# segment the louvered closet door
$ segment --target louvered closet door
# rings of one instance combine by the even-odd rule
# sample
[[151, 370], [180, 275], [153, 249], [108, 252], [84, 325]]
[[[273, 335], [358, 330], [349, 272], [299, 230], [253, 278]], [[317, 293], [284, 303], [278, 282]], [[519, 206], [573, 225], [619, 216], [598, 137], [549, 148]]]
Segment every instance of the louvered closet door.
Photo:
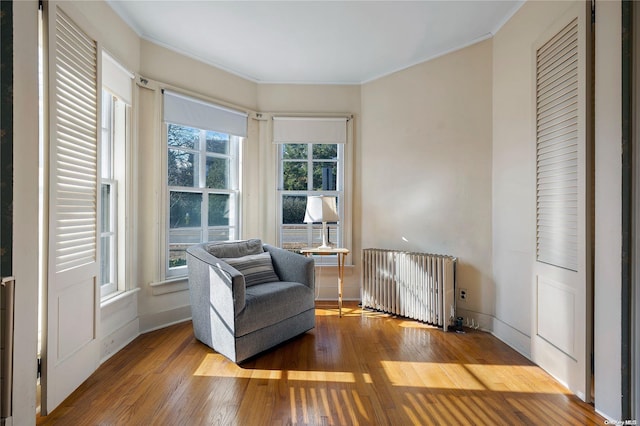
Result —
[[590, 157], [591, 147], [589, 130], [587, 70], [589, 51], [586, 3], [578, 2], [568, 14], [554, 23], [535, 47], [536, 80], [536, 250], [533, 304], [532, 359], [584, 400], [590, 399], [589, 361], [591, 350], [591, 323], [590, 298], [591, 290], [590, 231], [591, 215], [589, 209], [592, 187], [589, 183], [591, 174]]
[[42, 389], [42, 409], [45, 414], [54, 409], [96, 369], [99, 363], [98, 317], [99, 309], [97, 203], [97, 163], [99, 89], [97, 85], [98, 63], [97, 46], [55, 2], [46, 2], [48, 30], [49, 154], [49, 227], [46, 329]]

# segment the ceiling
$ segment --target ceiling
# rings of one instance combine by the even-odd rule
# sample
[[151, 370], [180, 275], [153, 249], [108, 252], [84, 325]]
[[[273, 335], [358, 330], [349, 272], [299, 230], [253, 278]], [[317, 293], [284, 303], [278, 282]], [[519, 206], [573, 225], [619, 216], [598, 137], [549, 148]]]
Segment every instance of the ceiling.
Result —
[[106, 0], [110, 5], [142, 38], [259, 83], [361, 84], [425, 61], [490, 37], [518, 10], [524, 0], [426, 1], [250, 1]]

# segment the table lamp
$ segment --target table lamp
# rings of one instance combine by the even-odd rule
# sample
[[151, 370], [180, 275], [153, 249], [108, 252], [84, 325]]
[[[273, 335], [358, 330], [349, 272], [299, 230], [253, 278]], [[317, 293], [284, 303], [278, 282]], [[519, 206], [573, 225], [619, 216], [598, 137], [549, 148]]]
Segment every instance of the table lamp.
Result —
[[332, 248], [327, 243], [326, 222], [338, 222], [339, 218], [337, 213], [336, 202], [336, 198], [331, 196], [308, 196], [304, 221], [306, 223], [322, 223], [322, 245], [317, 248], [322, 249]]

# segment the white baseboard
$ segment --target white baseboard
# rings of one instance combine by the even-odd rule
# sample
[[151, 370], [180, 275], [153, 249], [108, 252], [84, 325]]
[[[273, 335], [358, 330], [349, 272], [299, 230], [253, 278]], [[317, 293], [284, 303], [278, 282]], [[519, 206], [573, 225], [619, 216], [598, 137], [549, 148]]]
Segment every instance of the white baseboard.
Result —
[[140, 332], [141, 334], [167, 327], [168, 326], [187, 321], [191, 319], [191, 305], [186, 305], [169, 310], [140, 316]]
[[116, 330], [109, 335], [102, 338], [101, 345], [101, 363], [103, 363], [116, 353], [132, 342], [135, 338], [139, 336], [139, 321], [137, 317], [117, 330]]
[[528, 359], [531, 360], [531, 337], [493, 316], [493, 330], [492, 334], [496, 337]]
[[[468, 310], [462, 308], [456, 307], [456, 315], [464, 318], [463, 322], [465, 326], [470, 326], [486, 332], [493, 332], [493, 324], [494, 316], [486, 314]], [[473, 319], [473, 325], [470, 323]]]

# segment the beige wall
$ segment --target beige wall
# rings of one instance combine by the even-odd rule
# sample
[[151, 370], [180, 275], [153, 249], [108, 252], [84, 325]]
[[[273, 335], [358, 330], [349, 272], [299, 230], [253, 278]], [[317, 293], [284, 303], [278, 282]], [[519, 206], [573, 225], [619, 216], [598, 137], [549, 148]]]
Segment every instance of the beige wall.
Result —
[[361, 246], [448, 254], [458, 257], [458, 286], [468, 290], [467, 303], [458, 303], [458, 307], [481, 323], [482, 328], [491, 327], [486, 321], [494, 311], [491, 257], [491, 169], [492, 41], [488, 40], [364, 85], [362, 89], [362, 131], [361, 144], [356, 152], [359, 163], [356, 178], [361, 212], [356, 221], [361, 223]]
[[139, 72], [142, 76], [208, 97], [233, 104], [240, 107], [256, 110], [256, 84], [247, 80], [153, 43], [142, 39], [140, 49], [140, 65]]
[[133, 72], [139, 69], [140, 63], [139, 59], [140, 55], [140, 40], [136, 33], [120, 18], [106, 2], [90, 1], [70, 1], [69, 0], [59, 2], [65, 10], [73, 10], [79, 12], [84, 18], [84, 22], [79, 21], [78, 24], [99, 43], [100, 47], [104, 49], [120, 62], [124, 67]]

